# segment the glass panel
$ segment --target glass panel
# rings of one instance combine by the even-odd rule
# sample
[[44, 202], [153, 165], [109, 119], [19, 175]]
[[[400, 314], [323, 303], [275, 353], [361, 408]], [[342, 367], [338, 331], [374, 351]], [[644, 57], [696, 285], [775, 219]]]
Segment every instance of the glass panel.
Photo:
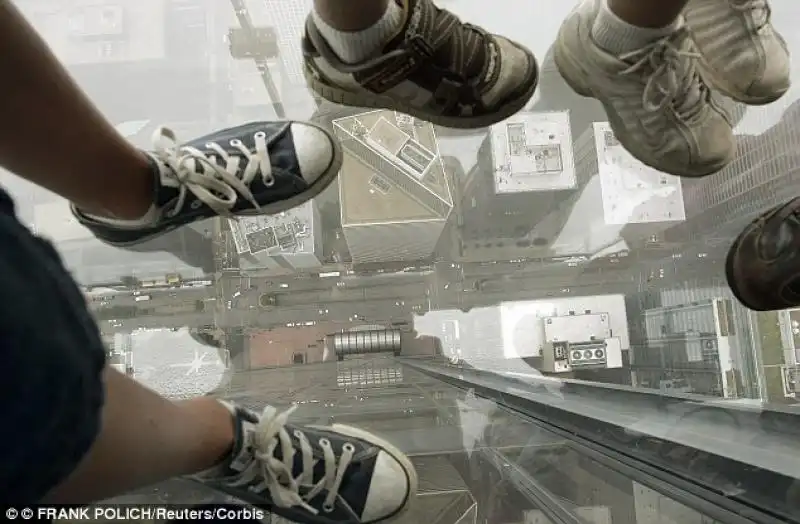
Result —
[[[759, 107], [724, 101], [739, 141], [736, 159], [714, 176], [681, 179], [644, 166], [622, 148], [600, 103], [574, 94], [557, 70], [552, 46], [559, 26], [577, 2], [558, 0], [438, 0], [436, 5], [524, 44], [538, 56], [540, 74], [538, 92], [525, 110], [489, 128], [456, 131], [389, 110], [344, 107], [316, 99], [306, 85], [301, 40], [313, 0], [71, 0], [18, 0], [21, 9], [104, 115], [135, 146], [150, 149], [153, 130], [165, 123], [184, 141], [249, 121], [294, 119], [319, 123], [340, 141], [344, 161], [336, 183], [310, 201], [280, 213], [236, 220], [226, 216], [193, 223], [127, 249], [105, 245], [75, 220], [64, 199], [3, 171], [0, 182], [14, 197], [21, 222], [53, 244], [82, 288], [107, 345], [109, 364], [172, 400], [214, 394], [254, 409], [299, 406], [292, 419], [299, 423], [356, 425], [386, 438], [410, 455], [421, 476], [420, 503], [406, 522], [544, 523], [553, 521], [553, 506], [587, 523], [706, 523], [714, 521], [583, 455], [543, 419], [534, 424], [484, 398], [424, 375], [402, 359], [417, 359], [454, 374], [478, 371], [495, 379], [495, 389], [517, 394], [586, 422], [581, 431], [725, 495], [800, 522], [800, 363], [800, 307], [764, 312], [746, 308], [729, 288], [725, 265], [732, 240], [760, 214], [797, 196], [799, 90], [795, 85], [777, 102]], [[176, 480], [120, 500], [223, 501], [219, 495]], [[796, 56], [800, 49], [797, 0], [770, 0], [772, 22]], [[724, 456], [736, 446], [754, 451], [752, 456]], [[596, 405], [626, 391], [625, 403]], [[785, 226], [797, 235], [797, 218], [791, 215]], [[782, 249], [796, 248], [792, 235]]]
[[[396, 365], [390, 359], [360, 360], [304, 368], [320, 384], [312, 397], [307, 389], [291, 399], [300, 402], [296, 421], [316, 424], [339, 423], [357, 425], [389, 440], [409, 454], [420, 478], [418, 504], [400, 521], [404, 523], [428, 522], [445, 524], [486, 522], [538, 524], [551, 522], [549, 510], [537, 504], [537, 496], [554, 501], [568, 514], [585, 524], [685, 522], [710, 523], [714, 521], [576, 452], [567, 440], [504, 409], [493, 402], [435, 380], [403, 366], [402, 381], [394, 384], [372, 384], [355, 387], [336, 386], [335, 376], [343, 371]], [[118, 498], [115, 502], [152, 502], [156, 500], [201, 503], [224, 502], [224, 497], [178, 481]], [[277, 379], [285, 370], [250, 372], [263, 386]], [[250, 403], [242, 397], [232, 396], [239, 402]], [[313, 398], [328, 399], [323, 402], [313, 402]], [[272, 398], [263, 391], [258, 391], [265, 398]], [[251, 407], [258, 408], [257, 400]]]

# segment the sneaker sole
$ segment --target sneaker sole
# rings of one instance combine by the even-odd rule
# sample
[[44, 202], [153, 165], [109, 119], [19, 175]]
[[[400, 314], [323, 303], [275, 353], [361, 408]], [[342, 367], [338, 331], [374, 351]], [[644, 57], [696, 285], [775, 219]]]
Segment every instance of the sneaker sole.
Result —
[[565, 43], [566, 39], [571, 37], [572, 31], [568, 34], [566, 27], [571, 25], [569, 17], [559, 31], [553, 50], [553, 59], [560, 74], [569, 87], [579, 95], [585, 97], [594, 99], [602, 104], [609, 120], [612, 129], [620, 142], [624, 144], [625, 149], [638, 160], [648, 166], [666, 173], [689, 178], [700, 178], [716, 173], [729, 163], [730, 159], [726, 160], [718, 165], [706, 166], [693, 170], [680, 166], [677, 170], [674, 165], [666, 168], [651, 156], [651, 152], [645, 148], [639, 147], [637, 142], [633, 140], [623, 124], [616, 115], [614, 108], [603, 98], [592, 91], [589, 82], [590, 75], [580, 64], [586, 61], [585, 57], [574, 57]]
[[332, 85], [314, 75], [307, 64], [304, 68], [304, 74], [309, 88], [318, 96], [330, 102], [347, 106], [391, 110], [406, 114], [429, 122], [435, 125], [457, 129], [477, 129], [491, 126], [509, 118], [524, 108], [533, 96], [538, 85], [539, 75], [538, 63], [534, 57], [533, 61], [534, 73], [534, 79], [528, 89], [521, 95], [508, 102], [498, 111], [494, 113], [477, 117], [452, 117], [433, 114], [398, 101], [390, 97], [371, 93], [365, 90], [358, 92], [349, 91]]
[[419, 482], [417, 473], [415, 468], [406, 454], [389, 442], [378, 437], [374, 434], [352, 426], [337, 424], [333, 424], [329, 427], [339, 433], [372, 443], [382, 448], [400, 463], [408, 473], [409, 487], [409, 497], [401, 510], [386, 518], [379, 520], [366, 521], [362, 524], [389, 524], [395, 522], [401, 518], [412, 509], [415, 503], [418, 491]]
[[746, 307], [752, 309], [742, 298], [738, 289], [734, 284], [735, 283], [734, 274], [734, 258], [738, 249], [740, 241], [742, 235], [740, 234], [732, 244], [726, 256], [725, 269], [727, 284], [732, 293], [739, 302]]
[[[324, 132], [331, 142], [333, 151], [331, 162], [322, 175], [315, 180], [304, 192], [284, 200], [263, 206], [260, 210], [252, 209], [235, 212], [234, 217], [247, 217], [277, 214], [294, 208], [314, 198], [324, 191], [337, 177], [341, 169], [343, 161], [343, 153], [339, 141], [332, 135], [330, 131], [315, 123], [309, 122], [303, 122], [303, 124], [315, 127]], [[124, 242], [115, 242], [104, 238], [96, 237], [103, 242], [111, 246], [124, 248], [140, 244], [158, 237], [197, 221], [210, 219], [224, 216], [220, 215], [211, 215], [206, 217], [200, 217], [181, 223], [167, 226], [157, 232], [141, 237], [134, 241]]]
[[713, 88], [725, 96], [735, 101], [748, 105], [758, 106], [761, 105], [767, 105], [776, 101], [783, 97], [789, 89], [789, 86], [785, 89], [766, 96], [753, 96], [742, 92], [738, 92], [734, 89], [729, 89], [725, 82], [715, 75], [712, 69], [701, 55], [701, 59], [697, 61], [699, 66], [698, 70], [702, 78]]
[[728, 286], [735, 298], [744, 306], [754, 311], [772, 311], [772, 309], [754, 306], [743, 299], [740, 289], [735, 285], [736, 281], [734, 267], [734, 261], [742, 240], [752, 229], [764, 229], [766, 223], [775, 212], [778, 207], [782, 208], [788, 204], [788, 202], [782, 205], [774, 207], [763, 213], [744, 228], [736, 238], [731, 245], [726, 256], [725, 269], [726, 278]]

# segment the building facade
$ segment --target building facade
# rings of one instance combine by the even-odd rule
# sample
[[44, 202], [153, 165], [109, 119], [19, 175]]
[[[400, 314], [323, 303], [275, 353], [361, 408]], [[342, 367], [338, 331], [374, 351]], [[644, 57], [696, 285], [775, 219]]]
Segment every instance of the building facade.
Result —
[[670, 229], [667, 234], [676, 241], [703, 243], [727, 243], [749, 222], [761, 213], [775, 205], [789, 200], [797, 196], [796, 186], [800, 178], [800, 152], [797, 147], [800, 137], [800, 102], [795, 102], [787, 108], [779, 122], [760, 135], [744, 135], [738, 137], [739, 152], [733, 162], [714, 175], [694, 182], [686, 193], [686, 205], [687, 221]]

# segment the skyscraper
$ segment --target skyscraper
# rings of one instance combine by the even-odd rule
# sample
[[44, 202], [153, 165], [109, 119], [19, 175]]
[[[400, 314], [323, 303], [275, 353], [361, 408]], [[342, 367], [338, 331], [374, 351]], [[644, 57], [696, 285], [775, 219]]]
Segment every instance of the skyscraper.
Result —
[[42, 34], [46, 35], [47, 42], [61, 61], [67, 66], [107, 64], [135, 61], [163, 59], [166, 55], [166, 22], [167, 2], [144, 2], [133, 0], [117, 0], [113, 2], [99, 2], [92, 0], [77, 0], [66, 3], [55, 0], [33, 0], [20, 3], [20, 9]]
[[785, 112], [779, 122], [760, 135], [750, 135], [738, 136], [739, 152], [733, 162], [718, 173], [695, 182], [686, 193], [687, 221], [672, 228], [667, 235], [680, 241], [710, 242], [719, 241], [727, 246], [730, 237], [736, 235], [748, 222], [769, 208], [797, 196], [797, 183], [800, 178], [800, 154], [796, 145], [800, 142], [800, 102], [794, 102]]
[[344, 148], [344, 162], [339, 179], [342, 227], [353, 261], [357, 263], [423, 259], [432, 255], [453, 206], [450, 187], [439, 153], [435, 135], [432, 125], [395, 112], [382, 110], [368, 112], [334, 120], [334, 131]]
[[307, 87], [303, 71], [303, 58], [301, 42], [305, 29], [305, 20], [312, 8], [313, 0], [264, 0], [260, 2], [250, 2], [255, 25], [267, 25], [272, 27], [276, 32], [279, 51], [279, 64], [275, 76], [276, 84], [281, 94], [281, 101], [295, 115], [305, 110], [309, 115], [314, 111], [313, 100]]
[[461, 205], [463, 248], [466, 256], [474, 255], [490, 240], [529, 240], [524, 245], [546, 248], [559, 228], [549, 234], [532, 240], [528, 235], [542, 219], [561, 206], [578, 188], [573, 156], [573, 146], [568, 112], [520, 113], [509, 119], [492, 127], [488, 137], [481, 147], [478, 163], [466, 178]]
[[278, 44], [281, 54], [281, 60], [288, 83], [294, 85], [305, 85], [303, 70], [303, 56], [300, 44], [304, 31], [306, 18], [312, 8], [313, 0], [262, 0], [263, 8], [258, 10], [263, 15], [263, 19], [275, 28], [278, 38]]
[[607, 122], [595, 122], [577, 139], [575, 144], [576, 170], [580, 178], [591, 179], [582, 197], [586, 205], [582, 213], [584, 223], [589, 223], [590, 252], [601, 251], [607, 244], [621, 238], [630, 244], [649, 240], [676, 223], [686, 219], [681, 180], [677, 177], [660, 172], [641, 163], [622, 147]]

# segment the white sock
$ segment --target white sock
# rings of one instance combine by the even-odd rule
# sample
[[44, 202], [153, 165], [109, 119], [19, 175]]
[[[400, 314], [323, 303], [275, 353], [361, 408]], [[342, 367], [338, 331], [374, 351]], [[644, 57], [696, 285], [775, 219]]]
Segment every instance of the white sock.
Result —
[[313, 20], [320, 33], [331, 48], [344, 63], [355, 64], [363, 61], [375, 54], [397, 33], [404, 21], [404, 12], [395, 0], [390, 0], [387, 10], [381, 18], [372, 26], [364, 30], [352, 32], [337, 30], [321, 19], [316, 11], [312, 11]]
[[604, 0], [601, 8], [592, 28], [592, 37], [599, 46], [609, 52], [617, 55], [640, 49], [649, 43], [669, 35], [682, 26], [683, 22], [681, 17], [673, 23], [663, 28], [643, 28], [628, 23], [612, 12], [608, 4], [608, 0]]

